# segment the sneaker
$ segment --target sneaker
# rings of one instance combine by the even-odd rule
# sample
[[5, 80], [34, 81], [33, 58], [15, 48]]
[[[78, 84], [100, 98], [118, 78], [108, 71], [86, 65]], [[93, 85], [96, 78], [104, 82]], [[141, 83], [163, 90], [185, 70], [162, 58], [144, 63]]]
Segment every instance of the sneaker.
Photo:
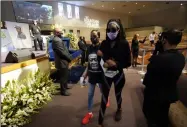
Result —
[[93, 116], [93, 114], [91, 113], [87, 113], [83, 119], [82, 122], [83, 126], [84, 125], [88, 124], [90, 120]]
[[110, 102], [108, 98], [108, 101], [106, 105], [106, 107], [109, 107], [110, 106]]
[[115, 116], [115, 121], [120, 121], [122, 116], [122, 110], [120, 109], [121, 110], [117, 110]]

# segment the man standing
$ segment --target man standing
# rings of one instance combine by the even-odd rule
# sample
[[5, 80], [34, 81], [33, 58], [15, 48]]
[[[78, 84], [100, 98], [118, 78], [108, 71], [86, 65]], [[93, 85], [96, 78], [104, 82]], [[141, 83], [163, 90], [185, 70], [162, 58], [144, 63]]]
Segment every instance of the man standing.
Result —
[[78, 43], [79, 48], [82, 52], [81, 57], [82, 55], [81, 60], [81, 65], [83, 66], [85, 62], [86, 58], [86, 53], [87, 47], [84, 41], [82, 36], [80, 36], [80, 39]]
[[162, 43], [162, 34], [161, 32], [158, 36], [158, 40], [155, 46], [155, 51], [154, 49], [153, 55], [156, 55], [160, 53], [164, 52], [163, 46]]
[[154, 32], [149, 35], [149, 39], [151, 46], [154, 44], [155, 38], [155, 32]]
[[37, 21], [35, 20], [32, 22], [34, 23], [29, 26], [31, 36], [34, 40], [34, 43], [35, 51], [37, 51], [37, 40], [38, 42], [38, 43], [41, 51], [42, 49], [43, 51], [43, 40], [41, 36], [41, 32], [40, 28], [37, 24]]
[[67, 48], [63, 42], [62, 39], [62, 35], [60, 34], [62, 34], [61, 30], [57, 29], [55, 29], [54, 32], [54, 37], [52, 41], [52, 47], [54, 52], [55, 60], [55, 66], [57, 70], [57, 72], [60, 77], [61, 94], [62, 95], [66, 96], [70, 96], [70, 93], [67, 92], [68, 87], [67, 86], [69, 73], [68, 66], [72, 59], [72, 58]]
[[176, 50], [177, 45], [180, 43], [182, 36], [182, 32], [177, 30], [169, 30], [169, 31], [162, 33], [162, 43], [164, 50], [164, 52], [157, 55], [155, 55], [150, 58], [150, 62], [147, 67], [147, 72], [144, 79], [143, 83], [146, 87], [144, 91], [144, 96], [143, 111], [147, 119], [148, 125], [148, 127], [168, 127], [168, 113], [170, 104], [173, 103], [178, 100], [177, 94], [177, 90], [176, 85], [179, 78], [185, 65], [185, 59], [183, 55]]

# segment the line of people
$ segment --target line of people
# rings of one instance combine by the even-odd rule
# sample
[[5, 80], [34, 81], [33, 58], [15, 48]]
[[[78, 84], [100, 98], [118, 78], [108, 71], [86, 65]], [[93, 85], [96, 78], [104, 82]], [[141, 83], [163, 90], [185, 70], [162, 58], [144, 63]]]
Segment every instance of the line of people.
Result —
[[[111, 87], [112, 83], [114, 83], [115, 92], [117, 107], [115, 114], [115, 121], [120, 121], [122, 117], [122, 97], [121, 95], [126, 81], [125, 76], [123, 69], [131, 66], [131, 53], [129, 44], [126, 39], [124, 30], [122, 25], [120, 19], [112, 19], [108, 21], [106, 31], [106, 39], [100, 44], [99, 42], [98, 31], [95, 30], [91, 31], [90, 38], [92, 45], [88, 49], [88, 66], [83, 76], [84, 76], [85, 80], [89, 76], [88, 104], [88, 112], [82, 120], [82, 124], [88, 124], [93, 117], [92, 109], [94, 93], [96, 84], [99, 83], [99, 87], [101, 92], [101, 103], [99, 113], [98, 123], [98, 127], [104, 127], [104, 124], [103, 124], [105, 112], [108, 105], [109, 99], [109, 94]], [[183, 69], [185, 64], [185, 59], [183, 55], [176, 50], [176, 46], [178, 45], [181, 40], [182, 36], [182, 32], [177, 30], [170, 30], [163, 33], [160, 40], [164, 50], [163, 52], [158, 54], [151, 57], [150, 62], [147, 67], [147, 72], [144, 79], [143, 83], [146, 87], [144, 91], [144, 96], [143, 111], [147, 120], [148, 127], [167, 127], [169, 122], [168, 121], [168, 117], [169, 105], [177, 100], [176, 84]], [[62, 65], [67, 67], [68, 64], [71, 60], [70, 56], [63, 54], [61, 50], [64, 50], [63, 45], [56, 43], [61, 43], [58, 37], [59, 35], [57, 31], [53, 40], [53, 49], [55, 53], [55, 64], [57, 68], [63, 72], [67, 69], [62, 69]], [[133, 53], [137, 56], [137, 51], [133, 49]], [[63, 83], [66, 83], [63, 81], [61, 81], [62, 88], [64, 88]], [[61, 94], [64, 94], [63, 89]], [[138, 45], [134, 45], [135, 48]], [[65, 75], [62, 72], [61, 75]]]

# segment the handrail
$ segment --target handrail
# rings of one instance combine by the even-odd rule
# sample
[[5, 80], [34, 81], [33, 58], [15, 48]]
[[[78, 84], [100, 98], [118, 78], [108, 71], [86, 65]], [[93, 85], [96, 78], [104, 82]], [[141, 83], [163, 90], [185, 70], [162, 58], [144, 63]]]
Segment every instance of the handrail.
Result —
[[[153, 49], [140, 48], [139, 52], [140, 51], [143, 51], [142, 60], [142, 67], [141, 71], [138, 72], [142, 75], [146, 74], [145, 73], [144, 69], [145, 63], [145, 58], [144, 60], [146, 53], [147, 52], [151, 52], [155, 50]], [[184, 72], [186, 73], [187, 71], [187, 54], [186, 52], [185, 61], [186, 59], [186, 64], [183, 71]], [[183, 48], [175, 48], [178, 50], [187, 50], [187, 47]]]

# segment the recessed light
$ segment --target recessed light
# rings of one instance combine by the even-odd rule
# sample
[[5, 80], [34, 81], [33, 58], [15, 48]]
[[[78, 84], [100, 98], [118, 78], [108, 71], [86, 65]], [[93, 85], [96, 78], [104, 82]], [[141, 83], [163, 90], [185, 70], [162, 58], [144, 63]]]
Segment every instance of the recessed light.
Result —
[[137, 2], [136, 4], [138, 4]]
[[91, 4], [94, 5], [94, 3]]
[[142, 6], [145, 7], [145, 5]]
[[113, 9], [115, 9], [114, 7]]
[[182, 6], [184, 4], [181, 3], [180, 5]]
[[104, 7], [104, 5], [101, 6]]
[[130, 11], [129, 13], [131, 13]]

